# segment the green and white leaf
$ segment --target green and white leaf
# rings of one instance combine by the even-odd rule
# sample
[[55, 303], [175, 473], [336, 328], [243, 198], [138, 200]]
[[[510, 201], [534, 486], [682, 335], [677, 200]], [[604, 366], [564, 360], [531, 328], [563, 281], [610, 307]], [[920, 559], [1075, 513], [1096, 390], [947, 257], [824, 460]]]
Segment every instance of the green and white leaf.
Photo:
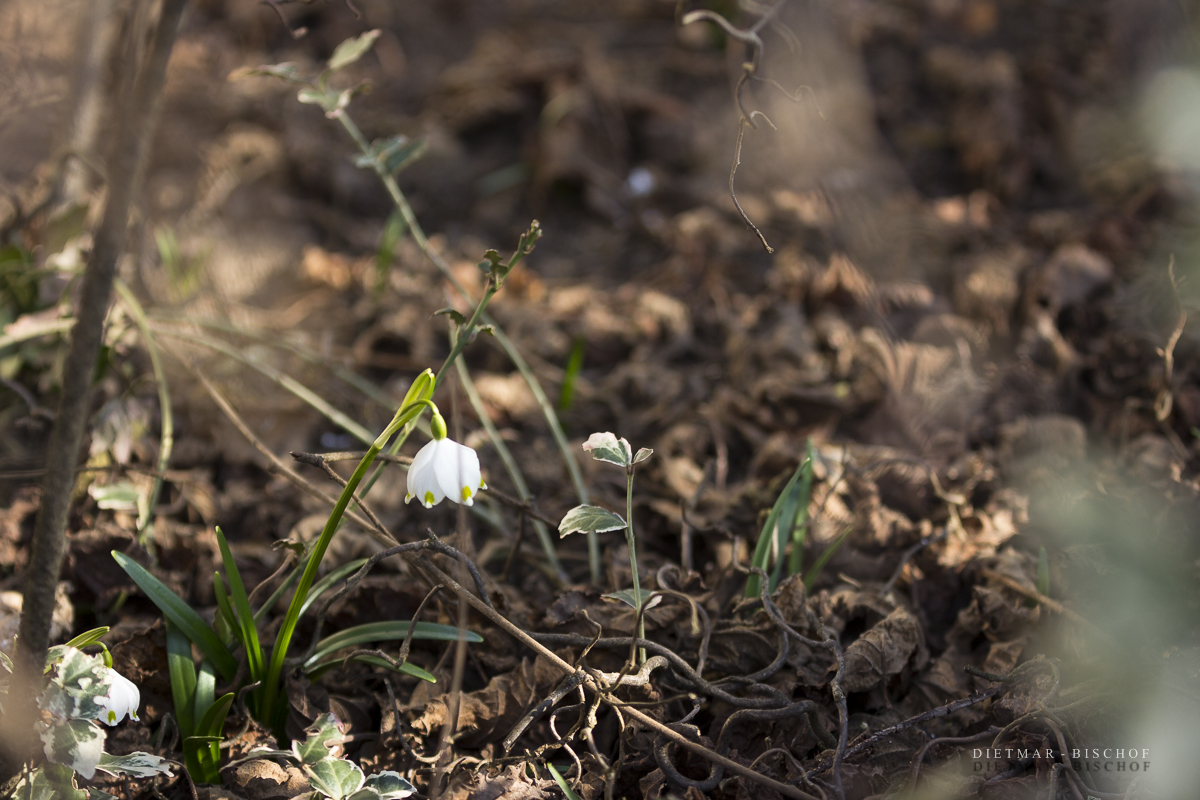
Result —
[[139, 507], [139, 502], [141, 494], [133, 484], [126, 482], [120, 482], [102, 486], [92, 485], [88, 487], [88, 493], [96, 501], [99, 508], [104, 510], [127, 511], [136, 511]]
[[90, 721], [79, 719], [71, 719], [60, 724], [42, 725], [40, 735], [46, 757], [52, 762], [66, 766], [88, 779], [93, 777], [98, 763], [103, 753], [105, 734], [101, 729]]
[[305, 764], [304, 768], [314, 789], [320, 792], [332, 800], [344, 800], [362, 788], [365, 780], [363, 771], [352, 762], [338, 758], [326, 758], [313, 764]]
[[640, 448], [633, 458], [632, 463], [637, 464], [644, 462], [652, 456], [654, 452], [652, 448]]
[[583, 449], [591, 453], [594, 459], [625, 467], [631, 465], [633, 456], [631, 446], [626, 439], [617, 437], [611, 432], [598, 432], [592, 434], [583, 445]]
[[106, 710], [96, 702], [95, 698], [106, 696], [111, 688], [110, 672], [100, 657], [94, 657], [73, 648], [65, 648], [53, 678], [39, 699], [39, 706], [61, 720], [77, 719], [90, 720], [99, 719]]
[[394, 771], [386, 770], [367, 777], [362, 789], [372, 791], [382, 800], [400, 800], [416, 793], [415, 789], [410, 782]]
[[304, 741], [295, 740], [292, 744], [292, 752], [302, 765], [313, 765], [327, 758], [335, 758], [341, 753], [341, 745], [345, 740], [345, 727], [333, 713], [325, 713], [316, 719], [310, 727], [306, 729], [308, 735]]
[[376, 40], [381, 34], [381, 30], [375, 29], [366, 32], [358, 37], [348, 39], [340, 43], [329, 60], [327, 68], [331, 71], [337, 71], [357, 61], [370, 50]]
[[24, 774], [18, 783], [12, 796], [16, 800], [87, 800], [88, 793], [77, 788], [74, 779], [74, 773], [68, 768], [54, 764], [44, 764]]
[[601, 507], [589, 505], [580, 505], [567, 512], [559, 526], [560, 538], [575, 532], [590, 533], [598, 533], [624, 529], [627, 523], [620, 516]]
[[103, 753], [97, 764], [97, 769], [111, 775], [126, 775], [138, 778], [154, 777], [160, 775], [171, 776], [170, 762], [158, 756], [143, 752], [134, 752], [127, 755], [117, 756]]

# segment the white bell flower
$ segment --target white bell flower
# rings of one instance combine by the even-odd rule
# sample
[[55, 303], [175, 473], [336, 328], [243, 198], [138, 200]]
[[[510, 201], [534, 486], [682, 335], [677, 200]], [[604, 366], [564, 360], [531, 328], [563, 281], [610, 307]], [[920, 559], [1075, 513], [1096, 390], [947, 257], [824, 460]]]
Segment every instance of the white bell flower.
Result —
[[95, 697], [95, 703], [107, 711], [102, 718], [107, 725], [114, 726], [127, 715], [134, 720], [138, 720], [137, 710], [140, 704], [140, 693], [138, 687], [132, 682], [110, 668], [109, 675], [111, 682], [108, 695]]
[[[486, 487], [482, 479], [478, 456], [474, 449], [445, 438], [441, 438], [434, 438], [418, 451], [407, 473], [407, 484], [406, 503], [416, 497], [426, 508], [431, 508], [445, 498], [469, 506], [473, 505], [473, 496]], [[440, 431], [434, 425], [435, 436]]]

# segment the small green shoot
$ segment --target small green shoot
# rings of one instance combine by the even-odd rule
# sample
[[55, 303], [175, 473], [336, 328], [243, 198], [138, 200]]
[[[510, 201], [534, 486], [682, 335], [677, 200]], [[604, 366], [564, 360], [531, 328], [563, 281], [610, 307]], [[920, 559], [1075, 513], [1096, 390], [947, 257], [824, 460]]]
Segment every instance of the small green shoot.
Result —
[[573, 404], [576, 382], [582, 370], [586, 340], [582, 337], [575, 337], [564, 373], [564, 377], [560, 393], [558, 407], [560, 411], [568, 411]]
[[[778, 497], [761, 530], [751, 562], [751, 566], [767, 571], [774, 551], [776, 555], [776, 568], [771, 574], [770, 589], [774, 589], [780, 577], [783, 548], [788, 541], [796, 542], [792, 531], [806, 520], [812, 477], [812, 461], [811, 454], [799, 465]], [[759, 596], [761, 585], [758, 575], [752, 573], [747, 580], [745, 596], [750, 599]], [[799, 534], [802, 545], [803, 534]]]

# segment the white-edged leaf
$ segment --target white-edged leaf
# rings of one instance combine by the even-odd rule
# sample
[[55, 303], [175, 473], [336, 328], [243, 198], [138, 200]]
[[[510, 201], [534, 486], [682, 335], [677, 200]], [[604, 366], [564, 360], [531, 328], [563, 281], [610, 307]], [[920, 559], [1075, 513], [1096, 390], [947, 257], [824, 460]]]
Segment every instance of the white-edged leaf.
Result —
[[594, 459], [625, 467], [629, 466], [632, 461], [632, 450], [628, 441], [610, 432], [598, 432], [592, 434], [583, 445], [584, 450], [590, 452]]
[[333, 713], [325, 713], [316, 719], [312, 725], [306, 729], [308, 735], [304, 741], [294, 740], [292, 746], [292, 752], [301, 764], [312, 765], [326, 758], [336, 758], [341, 752], [341, 745], [345, 740], [345, 727]]
[[381, 30], [374, 29], [364, 33], [358, 37], [347, 39], [338, 45], [328, 63], [328, 70], [337, 71], [357, 61], [370, 50], [376, 40], [381, 34]]
[[24, 774], [16, 786], [12, 797], [16, 800], [87, 800], [88, 793], [79, 789], [75, 784], [73, 772], [68, 768], [54, 764], [43, 764]]
[[41, 723], [39, 732], [45, 755], [50, 761], [69, 767], [89, 780], [93, 777], [99, 760], [102, 756], [105, 737], [104, 731], [90, 721], [74, 719], [58, 724], [47, 725]]
[[598, 533], [624, 529], [627, 523], [620, 516], [601, 507], [589, 505], [581, 505], [569, 510], [560, 523], [559, 528], [560, 538], [575, 532], [592, 533]]
[[143, 752], [134, 752], [129, 754], [117, 756], [106, 753], [102, 754], [96, 768], [111, 775], [126, 775], [138, 778], [145, 778], [160, 775], [171, 776], [170, 762], [158, 756]]
[[642, 448], [637, 451], [632, 460], [632, 464], [638, 464], [643, 462], [650, 458], [653, 454], [654, 450], [650, 448]]
[[38, 700], [39, 706], [59, 720], [79, 719], [90, 720], [99, 719], [106, 710], [95, 700], [108, 694], [112, 685], [112, 674], [101, 657], [92, 656], [73, 648], [64, 648], [52, 679]]
[[312, 764], [305, 764], [304, 768], [314, 789], [322, 793], [332, 800], [344, 800], [359, 790], [364, 784], [364, 774], [358, 766], [348, 760], [330, 757]]
[[140, 494], [136, 487], [126, 481], [102, 486], [92, 485], [88, 487], [88, 494], [96, 501], [99, 508], [105, 510], [128, 511], [134, 511], [138, 510]]
[[[603, 595], [603, 598], [623, 602], [637, 611], [637, 605], [634, 590], [631, 588]], [[641, 593], [645, 605], [647, 609], [652, 608], [662, 602], [662, 595], [656, 595], [648, 601], [644, 600], [651, 592], [643, 589]]]
[[400, 800], [416, 793], [415, 789], [410, 782], [394, 771], [386, 770], [367, 777], [364, 783], [363, 790], [370, 790], [383, 800]]

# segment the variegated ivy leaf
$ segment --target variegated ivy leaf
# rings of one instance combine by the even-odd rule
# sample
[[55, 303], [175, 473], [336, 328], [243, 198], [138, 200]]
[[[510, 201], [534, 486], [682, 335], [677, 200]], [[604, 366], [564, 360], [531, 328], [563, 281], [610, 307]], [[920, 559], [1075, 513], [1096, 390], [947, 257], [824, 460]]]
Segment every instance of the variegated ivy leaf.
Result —
[[312, 764], [305, 764], [304, 768], [314, 789], [332, 800], [344, 800], [362, 788], [364, 783], [364, 774], [358, 766], [345, 759], [329, 757]]
[[[369, 791], [373, 793], [373, 797], [377, 797], [381, 800], [400, 800], [416, 793], [415, 789], [410, 782], [394, 771], [382, 771], [366, 778], [362, 789], [350, 799], [355, 800], [360, 793]], [[369, 800], [367, 797], [361, 800]]]
[[12, 796], [16, 800], [88, 800], [88, 793], [79, 789], [75, 785], [74, 774], [70, 769], [56, 764], [44, 764], [23, 774]]
[[143, 752], [134, 752], [127, 755], [115, 756], [106, 753], [102, 754], [97, 764], [97, 769], [112, 775], [126, 775], [139, 778], [153, 777], [159, 775], [171, 776], [170, 762], [157, 756]]
[[[603, 595], [603, 598], [622, 602], [636, 610], [637, 606], [634, 589], [625, 589], [616, 592]], [[662, 595], [656, 595], [648, 601], [645, 598], [652, 593], [646, 590], [642, 590], [641, 594], [645, 605], [647, 609], [652, 608], [659, 604], [663, 599]]]
[[575, 532], [596, 533], [624, 529], [627, 523], [620, 516], [601, 507], [589, 505], [580, 505], [570, 510], [564, 517], [559, 526], [560, 538]]
[[56, 668], [55, 675], [39, 700], [39, 706], [59, 719], [81, 719], [86, 720], [99, 719], [105, 710], [95, 699], [107, 695], [111, 688], [112, 674], [101, 657], [91, 656], [73, 648], [67, 648]]
[[308, 735], [304, 741], [294, 740], [292, 746], [292, 751], [301, 764], [308, 765], [315, 764], [326, 758], [336, 758], [341, 752], [341, 745], [345, 740], [345, 727], [333, 713], [326, 713], [317, 718], [307, 730]]
[[42, 723], [39, 731], [46, 757], [52, 762], [66, 766], [88, 779], [93, 777], [102, 754], [105, 737], [103, 730], [87, 720], [79, 719], [71, 719], [58, 724], [47, 725]]
[[650, 458], [654, 453], [653, 449], [647, 448], [640, 448], [633, 458], [632, 463], [634, 464], [638, 464]]
[[628, 441], [610, 432], [598, 432], [592, 434], [583, 445], [583, 449], [591, 453], [594, 459], [625, 467], [629, 466], [632, 462], [632, 450]]

